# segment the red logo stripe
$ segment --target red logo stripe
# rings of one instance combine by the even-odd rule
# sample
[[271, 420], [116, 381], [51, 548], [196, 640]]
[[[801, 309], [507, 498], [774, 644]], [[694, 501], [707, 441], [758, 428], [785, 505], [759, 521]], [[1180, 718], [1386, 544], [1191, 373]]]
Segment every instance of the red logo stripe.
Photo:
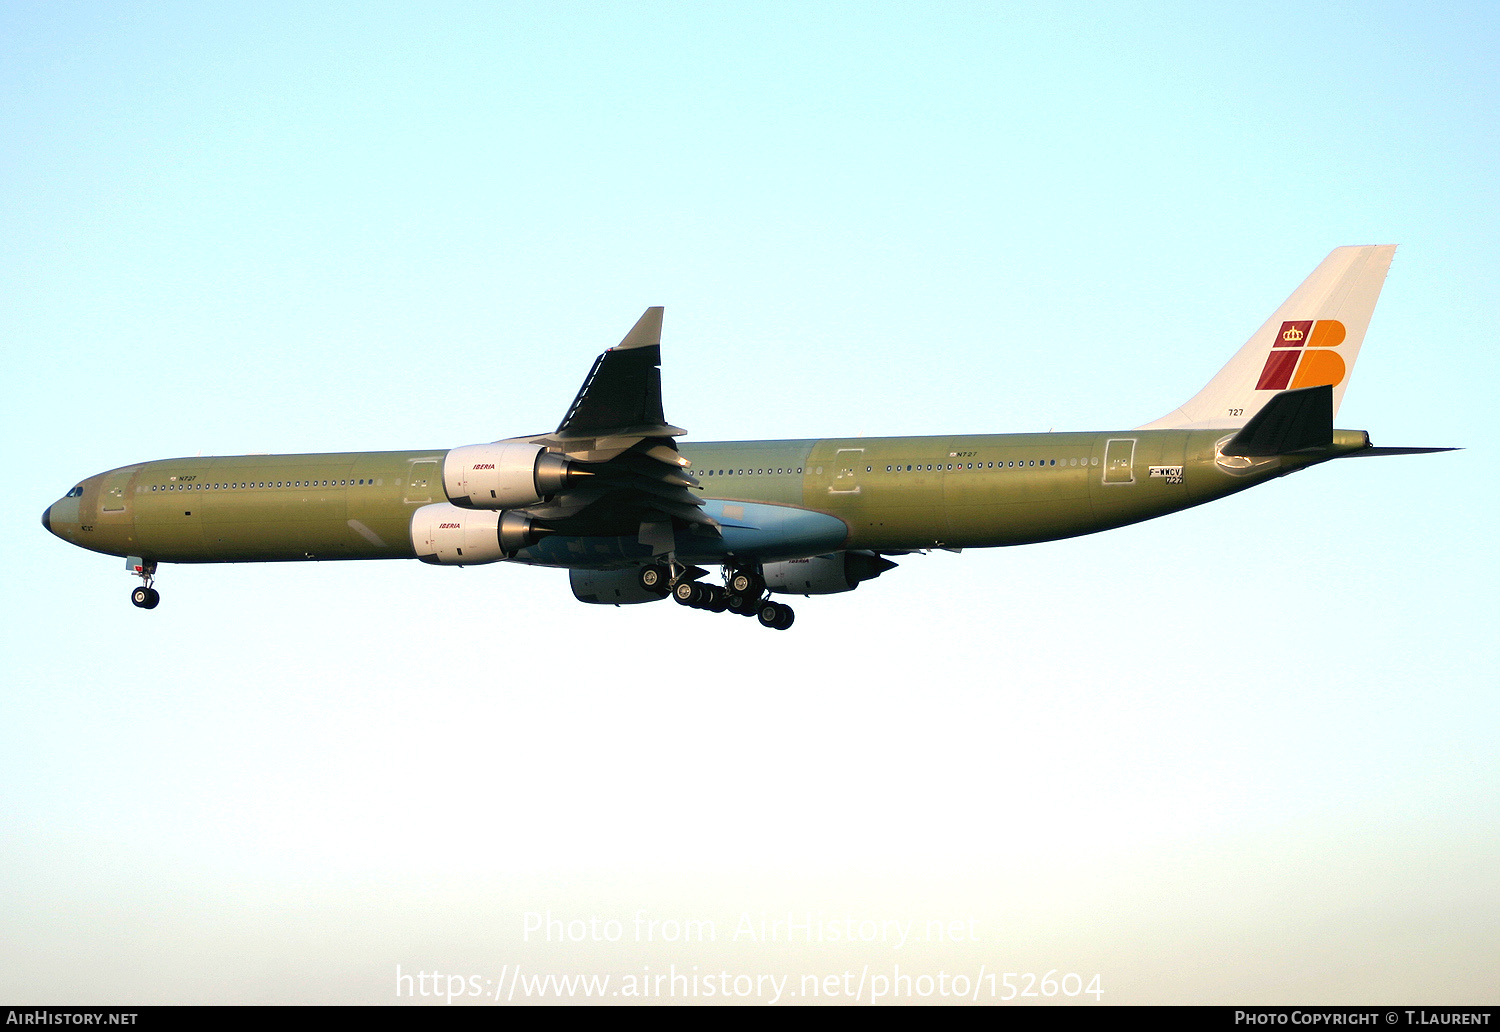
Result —
[[1267, 390], [1280, 391], [1286, 389], [1301, 353], [1296, 350], [1277, 350], [1270, 353], [1259, 380], [1256, 386], [1256, 390]]

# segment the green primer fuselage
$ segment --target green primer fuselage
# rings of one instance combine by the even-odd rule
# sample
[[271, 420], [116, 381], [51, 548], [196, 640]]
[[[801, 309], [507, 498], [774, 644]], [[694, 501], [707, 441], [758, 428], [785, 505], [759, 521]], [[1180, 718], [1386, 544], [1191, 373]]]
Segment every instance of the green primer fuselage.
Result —
[[[681, 443], [704, 498], [792, 506], [835, 516], [849, 527], [843, 548], [885, 551], [1014, 545], [1068, 537], [1118, 527], [1197, 505], [1368, 445], [1364, 431], [1335, 431], [1333, 446], [1312, 453], [1251, 460], [1222, 459], [1216, 451], [1233, 430], [1138, 430], [1117, 432], [698, 443]], [[446, 501], [441, 475], [445, 448], [423, 451], [170, 459], [121, 468], [83, 481], [81, 495], [60, 500], [49, 511], [49, 528], [60, 537], [93, 551], [163, 562], [230, 562], [414, 558], [410, 519], [419, 506]]]

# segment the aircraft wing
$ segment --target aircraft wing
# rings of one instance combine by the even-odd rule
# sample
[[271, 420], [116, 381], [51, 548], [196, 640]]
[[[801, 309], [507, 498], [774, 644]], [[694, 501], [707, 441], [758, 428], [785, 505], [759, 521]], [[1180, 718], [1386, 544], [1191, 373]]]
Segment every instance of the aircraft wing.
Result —
[[659, 554], [674, 549], [676, 531], [685, 527], [718, 536], [719, 525], [703, 511], [703, 500], [690, 489], [698, 486], [673, 440], [687, 432], [665, 422], [660, 381], [660, 338], [664, 308], [649, 307], [620, 344], [599, 356], [555, 432], [528, 439], [583, 465], [592, 476], [527, 512], [557, 530], [568, 534], [618, 536], [633, 534]]

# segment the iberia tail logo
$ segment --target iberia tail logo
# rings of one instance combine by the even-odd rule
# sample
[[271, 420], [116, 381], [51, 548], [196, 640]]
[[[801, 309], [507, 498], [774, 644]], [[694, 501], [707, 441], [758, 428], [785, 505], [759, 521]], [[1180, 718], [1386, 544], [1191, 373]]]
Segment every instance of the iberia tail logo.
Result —
[[1334, 320], [1284, 321], [1272, 343], [1272, 347], [1255, 389], [1274, 391], [1324, 385], [1337, 386], [1345, 377], [1347, 367], [1336, 349], [1345, 340], [1345, 328], [1341, 322]]

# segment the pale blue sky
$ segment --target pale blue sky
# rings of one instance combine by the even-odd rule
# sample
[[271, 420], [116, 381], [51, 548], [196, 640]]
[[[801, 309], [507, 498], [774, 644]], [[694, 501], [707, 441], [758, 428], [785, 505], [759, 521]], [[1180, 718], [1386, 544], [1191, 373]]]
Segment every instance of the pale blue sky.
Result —
[[[1496, 366], [1499, 20], [1492, 6], [839, 4], [322, 6], [11, 4], [0, 10], [0, 308], [5, 435], [21, 468], [4, 531], [13, 570], [2, 617], [7, 689], [0, 700], [0, 998], [40, 1002], [391, 1001], [394, 967], [494, 977], [505, 963], [572, 974], [683, 965], [818, 975], [856, 967], [1099, 973], [1109, 1002], [1500, 1002], [1500, 808], [1490, 451]], [[83, 476], [143, 459], [189, 454], [447, 447], [551, 428], [590, 366], [650, 304], [666, 304], [664, 392], [668, 417], [701, 439], [1125, 428], [1154, 419], [1194, 393], [1335, 245], [1400, 243], [1338, 424], [1370, 430], [1378, 444], [1465, 445], [1453, 455], [1335, 463], [1199, 510], [1092, 538], [1010, 550], [916, 557], [853, 594], [802, 601], [788, 634], [665, 604], [611, 610], [576, 604], [561, 572], [391, 563], [164, 568], [158, 611], [135, 611], [121, 561], [69, 548], [41, 530], [40, 511]], [[979, 941], [906, 950], [806, 944], [594, 947], [523, 942], [523, 914], [548, 908], [565, 916], [671, 914], [733, 925], [740, 912], [977, 921]]]

